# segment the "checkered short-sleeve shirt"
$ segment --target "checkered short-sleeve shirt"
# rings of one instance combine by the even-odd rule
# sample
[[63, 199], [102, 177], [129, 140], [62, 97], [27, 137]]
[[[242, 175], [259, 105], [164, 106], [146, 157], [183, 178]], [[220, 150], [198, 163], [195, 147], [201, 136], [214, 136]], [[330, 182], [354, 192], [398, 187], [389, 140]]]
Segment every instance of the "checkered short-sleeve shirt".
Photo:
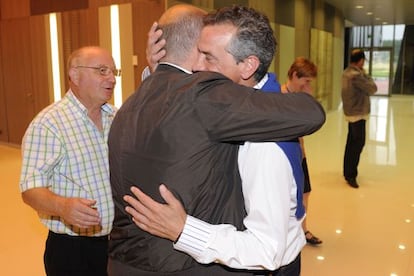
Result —
[[77, 197], [97, 200], [96, 206], [101, 216], [101, 228], [84, 230], [65, 224], [60, 217], [54, 217], [43, 214], [39, 214], [41, 221], [52, 231], [58, 233], [65, 233], [70, 235], [99, 236], [109, 234], [114, 216], [114, 208], [112, 198], [109, 175], [108, 150], [107, 142], [109, 130], [115, 113], [115, 108], [107, 103], [103, 105], [101, 111], [102, 115], [103, 131], [99, 131], [87, 114], [87, 109], [79, 102], [70, 89], [62, 100], [42, 110], [31, 123], [26, 131], [22, 145], [23, 158], [20, 182], [20, 188], [22, 192], [32, 188], [41, 187], [46, 187], [56, 194], [66, 197]]

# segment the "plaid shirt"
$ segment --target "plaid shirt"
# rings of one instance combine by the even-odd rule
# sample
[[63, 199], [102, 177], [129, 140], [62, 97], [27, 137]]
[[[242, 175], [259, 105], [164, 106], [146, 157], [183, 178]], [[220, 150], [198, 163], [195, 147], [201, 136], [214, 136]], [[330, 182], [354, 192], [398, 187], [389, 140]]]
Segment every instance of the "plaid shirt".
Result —
[[70, 89], [62, 100], [49, 106], [39, 113], [29, 126], [23, 139], [23, 159], [20, 183], [20, 188], [22, 192], [32, 188], [43, 187], [49, 188], [52, 192], [65, 197], [77, 197], [97, 200], [96, 206], [101, 216], [101, 229], [81, 229], [65, 224], [61, 218], [43, 214], [39, 214], [41, 221], [52, 231], [56, 233], [65, 233], [71, 235], [94, 236], [100, 236], [109, 234], [114, 216], [114, 210], [109, 175], [108, 151], [107, 140], [109, 131], [115, 112], [115, 108], [107, 103], [102, 106], [102, 114], [103, 132], [99, 131], [87, 114], [87, 110], [74, 95]]

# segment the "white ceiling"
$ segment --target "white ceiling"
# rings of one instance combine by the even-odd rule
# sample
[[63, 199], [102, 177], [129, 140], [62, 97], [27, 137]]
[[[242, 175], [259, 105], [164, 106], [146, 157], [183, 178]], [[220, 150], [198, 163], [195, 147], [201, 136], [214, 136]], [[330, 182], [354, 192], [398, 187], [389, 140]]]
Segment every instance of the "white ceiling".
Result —
[[[355, 26], [389, 24], [399, 24], [414, 25], [414, 0], [324, 0], [328, 3], [336, 7], [342, 11], [346, 20]], [[362, 5], [363, 9], [355, 9], [356, 5]], [[367, 12], [372, 12], [372, 15], [367, 15]]]

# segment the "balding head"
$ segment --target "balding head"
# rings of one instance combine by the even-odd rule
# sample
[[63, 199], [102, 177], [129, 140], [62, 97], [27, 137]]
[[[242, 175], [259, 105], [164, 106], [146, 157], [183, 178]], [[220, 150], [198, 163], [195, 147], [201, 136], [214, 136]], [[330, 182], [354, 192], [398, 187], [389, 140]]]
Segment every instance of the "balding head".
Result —
[[111, 60], [112, 58], [111, 53], [107, 50], [104, 48], [97, 46], [85, 46], [83, 47], [78, 49], [73, 52], [69, 57], [67, 62], [67, 66], [68, 72], [70, 68], [82, 65], [90, 59], [91, 59], [97, 56], [103, 56], [110, 57]]
[[159, 21], [159, 26], [163, 33], [162, 38], [166, 39], [166, 44], [165, 48], [166, 52], [166, 56], [160, 60], [174, 63], [178, 65], [188, 61], [197, 44], [203, 25], [203, 18], [207, 13], [203, 10], [190, 5], [181, 4], [173, 6], [164, 12]]

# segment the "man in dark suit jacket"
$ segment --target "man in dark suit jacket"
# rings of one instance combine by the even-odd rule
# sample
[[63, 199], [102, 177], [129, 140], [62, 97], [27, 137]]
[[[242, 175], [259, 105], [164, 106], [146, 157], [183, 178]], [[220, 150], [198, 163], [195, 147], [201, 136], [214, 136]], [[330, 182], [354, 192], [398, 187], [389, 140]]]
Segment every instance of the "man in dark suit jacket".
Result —
[[156, 200], [161, 201], [158, 189], [159, 183], [167, 183], [171, 191], [180, 199], [188, 214], [214, 224], [229, 223], [243, 230], [244, 205], [237, 165], [238, 145], [244, 141], [274, 141], [290, 139], [312, 133], [323, 124], [325, 116], [322, 108], [312, 97], [304, 94], [273, 94], [257, 93], [254, 89], [234, 84], [231, 80], [219, 74], [208, 72], [190, 74], [198, 57], [196, 45], [202, 25], [203, 11], [191, 6], [177, 5], [166, 11], [159, 22], [167, 43], [167, 53], [156, 70], [124, 104], [115, 117], [109, 137], [109, 152], [112, 188], [115, 205], [115, 219], [109, 247], [109, 275], [249, 275], [251, 273], [229, 269], [217, 264], [201, 265], [187, 255], [173, 249], [170, 241], [153, 236], [137, 228], [126, 212], [123, 196], [130, 193], [129, 188], [136, 185]]

